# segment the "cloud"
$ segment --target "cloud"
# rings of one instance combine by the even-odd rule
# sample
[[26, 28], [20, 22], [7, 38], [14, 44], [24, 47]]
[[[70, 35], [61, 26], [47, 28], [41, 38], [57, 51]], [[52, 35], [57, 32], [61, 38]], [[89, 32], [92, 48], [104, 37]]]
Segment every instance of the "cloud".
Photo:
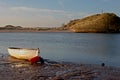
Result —
[[40, 26], [44, 27], [42, 26], [47, 27], [58, 27], [62, 25], [62, 24], [67, 22], [71, 20], [72, 19], [76, 19], [77, 17], [77, 19], [81, 17], [86, 15], [86, 13], [78, 12], [72, 12], [61, 10], [55, 10], [47, 9], [35, 8], [23, 6], [11, 7], [5, 7], [1, 6], [0, 9], [1, 13], [0, 14], [0, 23], [1, 21], [0, 27], [1, 25], [4, 26], [9, 24], [14, 25], [19, 25], [25, 27], [42, 27]]
[[55, 10], [45, 9], [35, 8], [23, 7], [11, 7], [11, 10], [19, 11], [23, 11], [36, 12], [44, 12], [57, 13], [64, 13], [64, 11], [62, 10]]
[[[55, 10], [35, 8], [21, 7], [5, 7], [1, 6], [0, 9], [1, 13], [0, 14], [0, 18], [1, 16], [0, 21], [1, 22], [0, 26], [4, 26], [9, 24], [14, 25], [19, 25], [25, 27], [39, 27], [41, 26], [44, 27], [42, 26], [47, 27], [55, 27], [61, 25], [63, 22], [63, 20], [59, 19], [60, 18], [56, 16], [62, 14], [66, 13], [64, 11], [60, 10]], [[54, 14], [58, 14], [56, 15]]]
[[[49, 16], [47, 15], [52, 16], [59, 18], [61, 18], [66, 19], [64, 18], [69, 19], [73, 19], [73, 17], [80, 15], [82, 15], [77, 13], [61, 10], [57, 10], [45, 9], [37, 8], [23, 7], [11, 7], [11, 9], [12, 11], [22, 13], [22, 11], [25, 15], [25, 13], [29, 13], [29, 15], [33, 13], [35, 15]], [[83, 14], [83, 13], [82, 12], [82, 14]]]

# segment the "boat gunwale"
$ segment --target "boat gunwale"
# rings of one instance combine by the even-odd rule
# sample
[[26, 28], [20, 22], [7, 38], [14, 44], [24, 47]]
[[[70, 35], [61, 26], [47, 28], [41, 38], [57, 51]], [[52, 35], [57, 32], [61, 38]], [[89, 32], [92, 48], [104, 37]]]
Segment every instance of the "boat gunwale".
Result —
[[24, 48], [12, 47], [7, 48], [10, 49], [18, 49], [29, 50], [39, 50], [39, 48]]

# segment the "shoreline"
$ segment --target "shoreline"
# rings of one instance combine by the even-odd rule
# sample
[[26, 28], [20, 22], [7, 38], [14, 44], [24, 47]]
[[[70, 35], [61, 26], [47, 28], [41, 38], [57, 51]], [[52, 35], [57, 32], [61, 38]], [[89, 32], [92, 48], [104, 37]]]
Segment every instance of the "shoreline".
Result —
[[37, 33], [42, 32], [63, 32], [74, 33], [72, 31], [68, 30], [38, 30], [40, 31], [36, 30], [0, 30], [0, 33], [10, 32], [14, 32], [12, 33], [17, 32], [27, 32], [25, 33], [30, 32], [39, 32]]
[[13, 30], [15, 29], [11, 30], [6, 30], [8, 29], [4, 30], [0, 30], [0, 33], [23, 33], [21, 32], [28, 33], [63, 33], [61, 32], [68, 33], [96, 33], [109, 34], [119, 34], [120, 32], [101, 32], [97, 31], [99, 32], [95, 31], [97, 32], [93, 31], [84, 31], [76, 32], [72, 30], [59, 30], [55, 29], [45, 30]]
[[0, 55], [0, 79], [3, 80], [34, 80], [65, 80], [96, 80], [120, 80], [120, 68], [114, 67], [104, 66], [104, 67], [99, 65], [89, 64], [79, 64], [73, 63], [61, 62], [57, 62], [45, 59], [45, 64], [42, 65], [39, 63], [31, 65], [30, 64], [28, 61], [20, 60], [13, 58], [9, 56]]

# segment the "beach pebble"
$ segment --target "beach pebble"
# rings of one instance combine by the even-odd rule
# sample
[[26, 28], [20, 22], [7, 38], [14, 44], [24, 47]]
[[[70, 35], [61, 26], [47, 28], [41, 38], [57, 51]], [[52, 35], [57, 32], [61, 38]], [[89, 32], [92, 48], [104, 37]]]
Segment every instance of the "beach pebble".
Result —
[[57, 71], [56, 74], [56, 76], [59, 76], [63, 74], [67, 73], [67, 71]]

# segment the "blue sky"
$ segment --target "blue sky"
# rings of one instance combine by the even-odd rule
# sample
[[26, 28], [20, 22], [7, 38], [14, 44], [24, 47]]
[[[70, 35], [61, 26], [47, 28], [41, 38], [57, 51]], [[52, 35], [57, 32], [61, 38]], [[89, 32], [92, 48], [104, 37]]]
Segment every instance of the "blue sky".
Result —
[[116, 15], [120, 16], [120, 0], [0, 0], [0, 26], [2, 27], [6, 25], [10, 25], [26, 27], [58, 27], [70, 21], [70, 20], [77, 19], [85, 17], [89, 15], [100, 13], [103, 11], [104, 12], [108, 12], [118, 14]]

